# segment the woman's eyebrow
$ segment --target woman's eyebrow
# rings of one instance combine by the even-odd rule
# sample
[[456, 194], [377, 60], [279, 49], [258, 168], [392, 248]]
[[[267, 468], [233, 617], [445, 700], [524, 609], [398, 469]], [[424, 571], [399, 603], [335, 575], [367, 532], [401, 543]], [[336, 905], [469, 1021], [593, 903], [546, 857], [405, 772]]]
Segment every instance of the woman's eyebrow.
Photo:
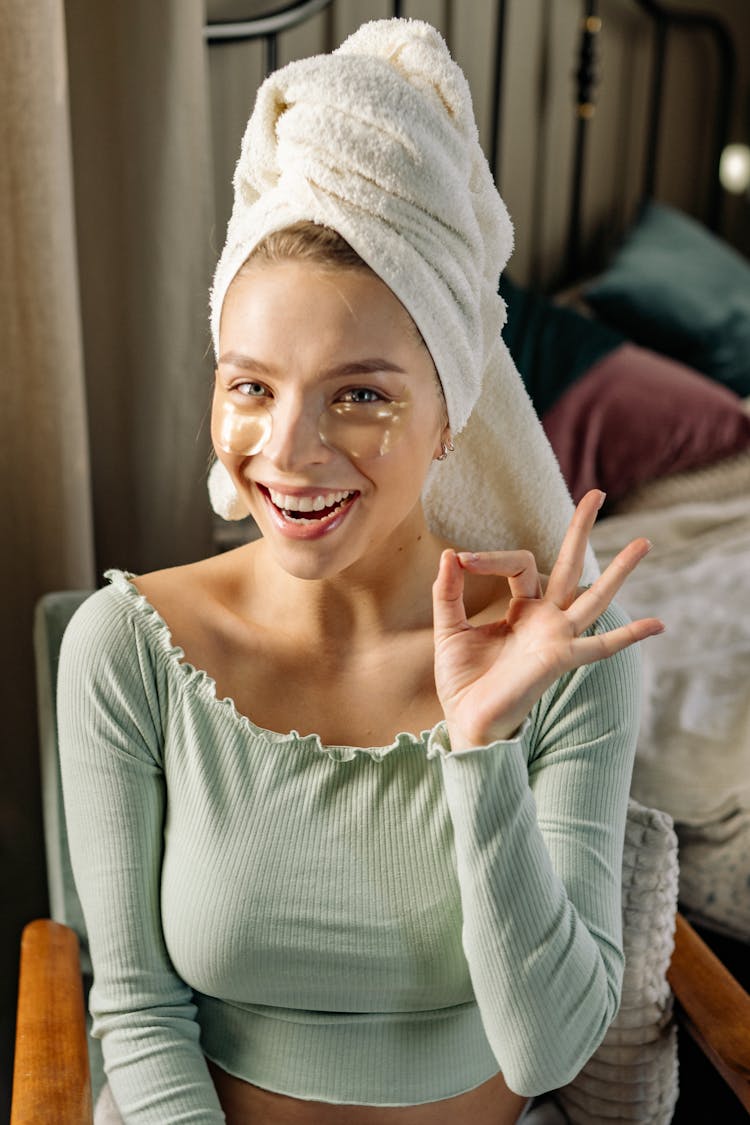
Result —
[[336, 377], [371, 373], [377, 371], [392, 372], [404, 374], [404, 369], [395, 363], [379, 357], [374, 357], [353, 361], [347, 361], [328, 370], [326, 374], [332, 377]]
[[[405, 374], [405, 369], [393, 362], [380, 357], [363, 358], [363, 359], [347, 361], [336, 365], [325, 371], [326, 377], [334, 378], [355, 375], [361, 375], [379, 371]], [[219, 359], [219, 365], [229, 365], [242, 369], [265, 375], [272, 374], [273, 368], [250, 356], [231, 351], [222, 355]]]
[[270, 369], [260, 361], [241, 353], [231, 351], [219, 356], [218, 365], [229, 365], [243, 369], [265, 374], [270, 374]]

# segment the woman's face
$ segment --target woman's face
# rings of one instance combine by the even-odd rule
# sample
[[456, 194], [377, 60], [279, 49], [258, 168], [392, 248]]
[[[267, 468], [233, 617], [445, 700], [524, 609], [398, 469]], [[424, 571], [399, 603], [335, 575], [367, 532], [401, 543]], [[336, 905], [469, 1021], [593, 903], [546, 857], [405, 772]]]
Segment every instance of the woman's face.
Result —
[[438, 453], [446, 427], [445, 409], [431, 357], [403, 306], [377, 275], [363, 270], [334, 269], [299, 260], [246, 268], [230, 286], [223, 306], [212, 418], [212, 435], [216, 451], [282, 567], [301, 578], [321, 578], [333, 575], [380, 550], [397, 548], [423, 530], [420, 496], [427, 469]]

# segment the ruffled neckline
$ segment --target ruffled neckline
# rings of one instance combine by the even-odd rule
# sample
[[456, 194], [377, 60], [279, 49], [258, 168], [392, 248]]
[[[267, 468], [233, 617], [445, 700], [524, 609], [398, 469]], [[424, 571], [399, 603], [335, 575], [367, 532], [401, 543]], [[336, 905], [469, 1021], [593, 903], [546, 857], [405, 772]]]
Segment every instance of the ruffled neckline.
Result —
[[289, 744], [322, 754], [337, 762], [347, 762], [363, 755], [379, 763], [393, 752], [400, 750], [426, 750], [426, 758], [443, 757], [450, 750], [447, 733], [443, 720], [430, 730], [423, 731], [418, 736], [410, 732], [398, 732], [391, 743], [384, 746], [362, 747], [324, 744], [318, 734], [301, 735], [296, 729], [284, 734], [258, 725], [238, 710], [232, 697], [219, 697], [215, 680], [203, 669], [198, 668], [186, 660], [184, 650], [173, 642], [170, 628], [165, 620], [148, 599], [133, 583], [134, 573], [112, 568], [103, 574], [112, 587], [122, 593], [149, 626], [168, 667], [184, 679], [182, 685], [198, 694], [208, 706], [223, 708], [229, 713], [233, 721], [253, 736], [276, 744]]

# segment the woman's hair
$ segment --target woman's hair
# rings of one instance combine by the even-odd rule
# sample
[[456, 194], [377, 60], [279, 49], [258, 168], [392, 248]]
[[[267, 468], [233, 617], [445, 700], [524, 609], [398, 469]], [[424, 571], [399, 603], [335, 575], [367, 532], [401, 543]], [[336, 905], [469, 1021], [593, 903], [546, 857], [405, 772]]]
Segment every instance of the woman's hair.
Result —
[[238, 276], [256, 264], [275, 264], [290, 260], [305, 261], [325, 267], [352, 269], [374, 272], [363, 259], [336, 230], [303, 219], [281, 230], [270, 233], [254, 248], [238, 272]]

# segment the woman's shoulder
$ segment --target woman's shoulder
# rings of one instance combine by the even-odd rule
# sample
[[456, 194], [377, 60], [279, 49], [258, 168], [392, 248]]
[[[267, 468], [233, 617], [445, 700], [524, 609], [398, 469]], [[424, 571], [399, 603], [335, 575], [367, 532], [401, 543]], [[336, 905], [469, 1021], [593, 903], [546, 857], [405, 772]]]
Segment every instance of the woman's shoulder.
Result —
[[132, 577], [128, 571], [110, 568], [104, 575], [107, 583], [86, 598], [75, 611], [66, 627], [62, 643], [63, 652], [73, 646], [84, 646], [97, 645], [101, 639], [120, 635], [132, 617], [137, 593], [131, 582]]
[[113, 675], [117, 668], [124, 677], [129, 667], [143, 665], [142, 655], [148, 648], [168, 645], [169, 639], [165, 625], [134, 584], [134, 576], [127, 571], [112, 569], [106, 572], [107, 584], [86, 598], [71, 617], [63, 635], [60, 652], [60, 670], [64, 674]]
[[213, 602], [220, 603], [231, 599], [233, 590], [236, 586], [238, 573], [242, 573], [244, 560], [252, 554], [253, 543], [243, 547], [193, 562], [128, 577], [134, 588], [158, 609], [159, 603], [170, 606], [195, 609]]
[[106, 584], [84, 600], [71, 617], [64, 634], [61, 651], [61, 660], [69, 660], [74, 654], [85, 659], [88, 664], [109, 659], [119, 660], [125, 651], [132, 653], [143, 645], [159, 651], [173, 652], [172, 627], [175, 621], [179, 622], [188, 614], [195, 615], [211, 598], [211, 591], [220, 588], [217, 573], [221, 568], [219, 555], [216, 562], [212, 559], [141, 574], [114, 568], [105, 572]]
[[156, 700], [175, 683], [183, 684], [186, 679], [182, 665], [203, 650], [199, 646], [201, 631], [208, 631], [212, 623], [211, 597], [209, 592], [217, 580], [213, 572], [216, 568], [197, 563], [138, 575], [115, 569], [105, 572], [108, 584], [89, 596], [76, 611], [66, 629], [61, 646], [59, 679], [63, 691], [74, 696], [118, 693], [122, 701]]
[[175, 644], [188, 653], [203, 646], [202, 638], [221, 631], [227, 615], [239, 607], [239, 589], [242, 584], [244, 555], [246, 549], [243, 548], [191, 563], [129, 577], [131, 584], [143, 601], [164, 623]]

